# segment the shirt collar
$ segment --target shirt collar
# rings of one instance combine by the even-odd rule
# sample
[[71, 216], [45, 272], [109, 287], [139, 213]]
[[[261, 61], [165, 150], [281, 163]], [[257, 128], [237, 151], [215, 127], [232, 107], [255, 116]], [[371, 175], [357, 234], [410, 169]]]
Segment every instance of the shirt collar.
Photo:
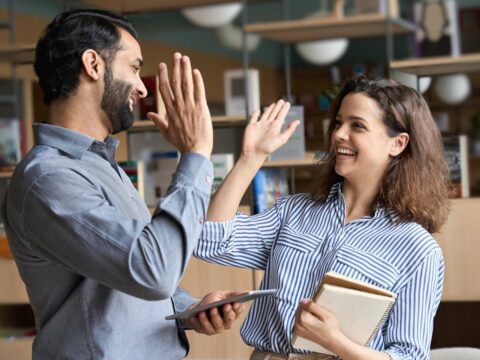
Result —
[[[395, 212], [386, 208], [382, 203], [377, 201], [373, 215], [371, 218], [376, 219], [388, 217], [392, 220], [395, 220]], [[343, 196], [342, 187], [343, 182], [337, 182], [332, 186], [326, 201], [332, 201], [343, 202], [344, 200]]]
[[[80, 159], [83, 153], [89, 149], [93, 143], [103, 143], [93, 138], [70, 129], [65, 128], [49, 124], [39, 123], [33, 125], [34, 136], [36, 145], [44, 145], [56, 148], [76, 159]], [[118, 139], [108, 136], [105, 141], [106, 147], [112, 147], [116, 149], [119, 143]]]

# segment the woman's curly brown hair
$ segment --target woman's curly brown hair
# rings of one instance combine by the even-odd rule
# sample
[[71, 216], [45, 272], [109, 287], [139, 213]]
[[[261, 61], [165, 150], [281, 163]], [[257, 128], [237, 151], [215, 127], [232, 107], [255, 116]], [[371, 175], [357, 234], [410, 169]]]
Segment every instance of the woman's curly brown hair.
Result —
[[450, 203], [448, 197], [448, 168], [443, 153], [443, 146], [441, 136], [426, 102], [420, 93], [396, 81], [388, 79], [376, 79], [362, 74], [351, 78], [346, 81], [333, 102], [331, 109], [328, 131], [328, 147], [329, 151], [324, 160], [323, 164], [319, 166], [319, 175], [318, 186], [313, 195], [321, 200], [326, 198], [332, 185], [343, 179], [335, 171], [335, 153], [332, 146], [332, 135], [335, 125], [335, 120], [343, 100], [349, 93], [363, 93], [375, 101], [383, 112], [383, 121], [387, 128], [388, 135], [393, 137], [405, 131], [409, 136], [408, 144], [402, 153], [392, 159], [385, 173], [377, 199], [383, 206], [394, 211], [398, 216], [400, 222], [414, 221], [418, 223], [431, 233], [437, 232], [446, 220], [450, 209]]

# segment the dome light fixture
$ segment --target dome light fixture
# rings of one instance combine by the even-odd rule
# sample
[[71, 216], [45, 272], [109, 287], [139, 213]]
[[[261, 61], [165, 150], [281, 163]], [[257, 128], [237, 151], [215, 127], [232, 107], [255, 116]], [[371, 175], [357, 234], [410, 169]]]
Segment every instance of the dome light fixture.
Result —
[[239, 14], [242, 9], [242, 2], [234, 2], [234, 3], [189, 7], [181, 9], [181, 13], [190, 21], [195, 25], [208, 28], [215, 28], [229, 23]]
[[443, 102], [450, 105], [455, 105], [460, 103], [464, 101], [470, 95], [471, 89], [471, 85], [468, 75], [459, 73], [461, 74], [455, 74], [447, 75], [436, 77], [434, 87], [435, 92], [439, 99]]
[[[242, 37], [242, 30], [238, 27], [230, 23], [219, 27], [216, 30], [217, 35], [221, 43], [227, 47], [231, 48], [235, 50], [243, 50]], [[258, 46], [261, 40], [261, 36], [249, 32], [246, 36], [246, 50], [249, 52], [254, 51]]]
[[[334, 39], [307, 41], [296, 44], [296, 48], [298, 52], [302, 57], [306, 61], [316, 65], [326, 65], [334, 62], [344, 55], [348, 47], [349, 41], [347, 38], [332, 38]], [[320, 1], [320, 10], [310, 15], [306, 18], [342, 18], [344, 14], [344, 10], [345, 0], [336, 0], [333, 6], [333, 10], [330, 12], [326, 12], [327, 5], [327, 1]]]

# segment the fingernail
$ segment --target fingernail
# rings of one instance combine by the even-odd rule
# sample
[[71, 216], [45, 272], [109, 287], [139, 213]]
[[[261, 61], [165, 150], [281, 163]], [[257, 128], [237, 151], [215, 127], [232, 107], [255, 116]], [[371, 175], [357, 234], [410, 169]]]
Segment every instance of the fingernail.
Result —
[[302, 299], [301, 302], [304, 306], [305, 305], [309, 303], [310, 301], [310, 299]]

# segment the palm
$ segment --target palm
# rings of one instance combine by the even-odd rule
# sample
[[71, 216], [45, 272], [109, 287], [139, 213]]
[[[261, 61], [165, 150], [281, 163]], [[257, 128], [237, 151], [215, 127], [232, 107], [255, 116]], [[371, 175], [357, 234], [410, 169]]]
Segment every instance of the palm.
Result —
[[276, 103], [269, 106], [260, 119], [258, 120], [259, 113], [255, 112], [245, 130], [243, 141], [243, 146], [242, 150], [244, 154], [254, 154], [262, 156], [267, 156], [276, 150], [288, 141], [292, 134], [298, 124], [298, 121], [292, 123], [286, 130], [282, 132], [282, 125], [290, 107], [290, 105], [281, 100]]

